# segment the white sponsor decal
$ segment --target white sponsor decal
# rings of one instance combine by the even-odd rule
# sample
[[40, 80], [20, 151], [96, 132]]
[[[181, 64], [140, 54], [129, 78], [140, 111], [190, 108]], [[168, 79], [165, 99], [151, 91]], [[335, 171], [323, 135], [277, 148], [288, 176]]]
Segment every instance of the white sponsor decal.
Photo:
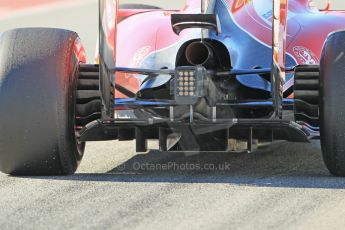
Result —
[[319, 62], [319, 60], [317, 56], [309, 49], [305, 47], [299, 46], [295, 46], [293, 49], [293, 51], [300, 64], [306, 64], [311, 65], [320, 63]]
[[131, 67], [136, 68], [134, 67], [139, 67], [144, 58], [148, 55], [151, 50], [151, 46], [145, 46], [141, 48], [142, 49], [137, 50], [133, 56], [133, 58], [130, 64]]

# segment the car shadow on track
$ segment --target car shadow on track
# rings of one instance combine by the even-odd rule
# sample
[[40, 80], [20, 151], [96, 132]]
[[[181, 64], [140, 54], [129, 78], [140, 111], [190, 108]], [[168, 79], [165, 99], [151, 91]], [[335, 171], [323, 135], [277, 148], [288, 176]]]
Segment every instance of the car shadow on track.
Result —
[[73, 176], [61, 177], [45, 177], [45, 179], [102, 182], [145, 182], [168, 183], [212, 183], [233, 184], [245, 186], [300, 188], [314, 188], [345, 189], [345, 179], [331, 176], [323, 164], [319, 144], [316, 142], [311, 144], [282, 143], [251, 153], [204, 153], [189, 156], [181, 153], [163, 153], [156, 151], [151, 151], [146, 154], [138, 154], [133, 157], [122, 164], [115, 167], [106, 173], [79, 173]]

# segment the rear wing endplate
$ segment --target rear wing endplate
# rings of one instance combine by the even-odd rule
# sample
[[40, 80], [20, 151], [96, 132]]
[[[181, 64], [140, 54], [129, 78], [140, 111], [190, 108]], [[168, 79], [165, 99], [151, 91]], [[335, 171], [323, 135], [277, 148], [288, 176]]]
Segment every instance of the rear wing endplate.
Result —
[[288, 0], [273, 0], [273, 10], [272, 33], [272, 69], [271, 76], [272, 90], [271, 92], [275, 110], [274, 113], [275, 118], [281, 119], [283, 106], [282, 107], [283, 95], [283, 86], [285, 82], [286, 69], [286, 38], [288, 6]]

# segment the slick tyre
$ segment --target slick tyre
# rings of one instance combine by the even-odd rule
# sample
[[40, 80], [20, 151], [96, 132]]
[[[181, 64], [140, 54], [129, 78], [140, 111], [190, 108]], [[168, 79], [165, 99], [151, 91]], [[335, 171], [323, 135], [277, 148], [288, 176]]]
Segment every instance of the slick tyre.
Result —
[[41, 28], [14, 29], [2, 34], [0, 40], [0, 165], [0, 170], [5, 173], [13, 175], [65, 175], [74, 173], [83, 156], [85, 144], [77, 141], [75, 123], [76, 114], [75, 110], [78, 69], [79, 64], [85, 61], [85, 56], [77, 34], [68, 30]]
[[323, 48], [320, 66], [320, 122], [321, 142], [323, 158], [326, 165], [330, 172], [334, 175], [344, 177], [345, 175], [345, 102], [344, 104], [345, 95], [345, 31], [339, 31], [329, 35], [325, 43]]

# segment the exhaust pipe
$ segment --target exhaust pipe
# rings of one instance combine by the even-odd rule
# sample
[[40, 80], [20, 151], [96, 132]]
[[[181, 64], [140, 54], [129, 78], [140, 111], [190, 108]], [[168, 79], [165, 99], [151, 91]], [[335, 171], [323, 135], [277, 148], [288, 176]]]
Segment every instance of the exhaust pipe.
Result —
[[192, 43], [188, 45], [185, 52], [185, 56], [188, 63], [194, 66], [198, 66], [199, 65], [209, 68], [215, 67], [215, 56], [214, 52], [212, 48], [209, 44], [202, 42], [192, 42]]

